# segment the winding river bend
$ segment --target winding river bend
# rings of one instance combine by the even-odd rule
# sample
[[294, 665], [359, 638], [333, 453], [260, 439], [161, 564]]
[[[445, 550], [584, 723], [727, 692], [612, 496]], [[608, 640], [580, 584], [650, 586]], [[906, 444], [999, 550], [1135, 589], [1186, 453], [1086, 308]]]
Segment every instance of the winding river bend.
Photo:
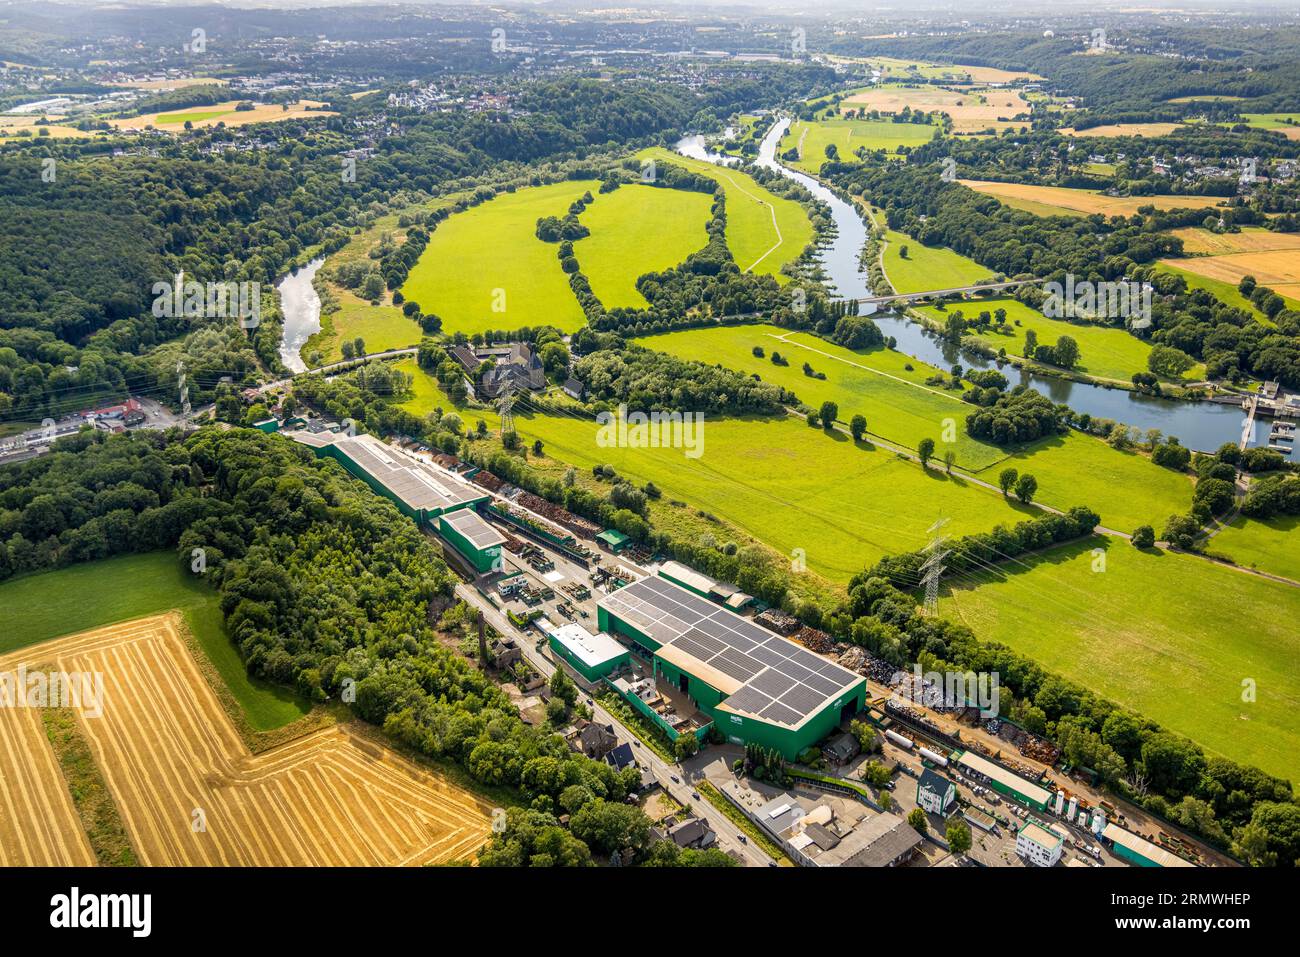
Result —
[[[1239, 442], [1244, 424], [1244, 413], [1237, 405], [1165, 399], [1027, 372], [1008, 365], [1002, 370], [1012, 379], [1080, 412], [1125, 423], [1140, 430], [1157, 429], [1196, 450], [1213, 451], [1226, 442]], [[872, 295], [865, 273], [860, 268], [860, 253], [868, 237], [867, 226], [858, 211], [815, 178], [782, 165], [776, 158], [777, 147], [788, 126], [788, 118], [775, 123], [761, 144], [757, 163], [801, 184], [829, 207], [838, 235], [819, 252], [819, 261], [833, 290], [841, 296], [860, 298]], [[870, 314], [886, 336], [895, 338], [898, 350], [944, 370], [959, 362], [969, 368], [990, 368], [995, 362], [951, 344], [922, 325], [892, 312], [864, 306], [864, 314]], [[697, 135], [683, 138], [675, 146], [680, 154], [725, 165], [735, 163], [734, 159], [708, 150], [705, 138]], [[1269, 429], [1267, 421], [1254, 423], [1250, 444], [1266, 441]]]

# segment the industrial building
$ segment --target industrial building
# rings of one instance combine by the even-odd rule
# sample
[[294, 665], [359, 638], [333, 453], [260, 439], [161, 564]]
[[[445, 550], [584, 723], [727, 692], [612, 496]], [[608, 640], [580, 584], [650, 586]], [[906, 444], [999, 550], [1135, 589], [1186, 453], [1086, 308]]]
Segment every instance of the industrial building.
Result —
[[675, 561], [666, 561], [659, 566], [657, 573], [660, 577], [697, 595], [725, 605], [733, 611], [739, 611], [754, 601], [751, 596], [740, 591], [733, 585], [722, 583], [683, 564]]
[[589, 682], [595, 682], [617, 671], [630, 662], [628, 649], [604, 633], [594, 635], [575, 622], [550, 631], [549, 642], [551, 650]]
[[439, 533], [480, 573], [502, 569], [501, 549], [506, 540], [502, 534], [471, 509], [463, 508], [439, 516], [437, 520]]
[[725, 797], [773, 838], [793, 861], [804, 867], [898, 867], [912, 858], [923, 842], [922, 836], [899, 815], [870, 810], [854, 799], [833, 795], [808, 796], [794, 791], [778, 791], [740, 781], [726, 781], [721, 789]]
[[1194, 867], [1195, 865], [1152, 842], [1117, 826], [1113, 823], [1107, 823], [1101, 832], [1101, 837], [1110, 843], [1112, 852], [1121, 859], [1136, 866], [1147, 867]]
[[1045, 810], [1052, 795], [1048, 790], [1021, 777], [993, 762], [971, 752], [954, 753], [955, 764], [964, 772], [975, 775], [981, 782], [985, 782], [996, 791], [1040, 811]]
[[643, 657], [653, 660], [654, 676], [683, 692], [729, 742], [774, 748], [791, 761], [865, 707], [865, 679], [811, 651], [662, 578], [646, 578], [611, 593], [597, 602], [600, 629], [627, 638]]
[[434, 527], [437, 516], [463, 508], [471, 508], [490, 499], [489, 493], [451, 473], [437, 468], [389, 447], [376, 437], [366, 434], [350, 436], [342, 432], [321, 432], [297, 431], [286, 435], [314, 450], [318, 457], [334, 458], [350, 473], [365, 482], [377, 493], [393, 501], [400, 511], [424, 527]]
[[1017, 833], [1016, 844], [1016, 853], [1032, 865], [1047, 867], [1055, 866], [1062, 856], [1063, 842], [1062, 836], [1030, 817]]

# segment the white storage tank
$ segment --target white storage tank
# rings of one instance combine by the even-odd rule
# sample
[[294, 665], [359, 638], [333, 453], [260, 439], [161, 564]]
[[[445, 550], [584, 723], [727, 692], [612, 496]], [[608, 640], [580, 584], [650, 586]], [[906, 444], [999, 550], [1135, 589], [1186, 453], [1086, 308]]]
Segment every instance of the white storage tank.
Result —
[[890, 730], [885, 732], [886, 738], [896, 745], [905, 749], [911, 749], [914, 745], [912, 741], [904, 736]]
[[1062, 814], [1064, 807], [1064, 791], [1059, 789], [1056, 793], [1055, 806], [1055, 812], [1058, 816]]
[[1078, 805], [1079, 801], [1077, 796], [1071, 796], [1068, 806], [1068, 812], [1067, 817], [1072, 821], [1076, 819], [1078, 811]]
[[918, 754], [922, 757], [941, 767], [946, 767], [948, 764], [948, 759], [942, 755], [926, 747], [920, 747]]
[[1099, 808], [1093, 810], [1092, 823], [1092, 829], [1095, 835], [1100, 835], [1104, 829], [1106, 822], [1106, 818], [1104, 812]]

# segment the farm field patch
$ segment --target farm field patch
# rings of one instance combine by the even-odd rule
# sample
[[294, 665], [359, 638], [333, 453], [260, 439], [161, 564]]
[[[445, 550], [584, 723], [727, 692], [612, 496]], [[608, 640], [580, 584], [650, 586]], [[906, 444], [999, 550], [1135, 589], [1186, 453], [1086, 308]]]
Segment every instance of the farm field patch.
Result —
[[[1094, 538], [1008, 563], [1008, 569], [968, 577], [941, 598], [940, 613], [970, 625], [978, 635], [1004, 643], [1066, 677], [1201, 743], [1207, 749], [1294, 780], [1300, 770], [1300, 728], [1294, 718], [1300, 703], [1300, 677], [1293, 665], [1300, 653], [1300, 633], [1292, 626], [1300, 604], [1300, 590], [1191, 556], [1156, 550], [1140, 551], [1119, 540]], [[1248, 676], [1270, 691], [1251, 704], [1242, 703], [1242, 680]], [[1093, 548], [1102, 550], [1105, 570], [1098, 573]]]
[[1300, 247], [1279, 244], [1275, 248], [1215, 255], [1162, 259], [1161, 264], [1235, 289], [1245, 275], [1253, 276], [1259, 284], [1268, 287], [1286, 299], [1300, 303]]
[[217, 594], [208, 583], [182, 569], [180, 559], [172, 552], [152, 552], [72, 565], [64, 569], [20, 577], [0, 584], [0, 608], [5, 608], [5, 627], [0, 633], [0, 655], [70, 633], [175, 609], [183, 614], [196, 640], [217, 669], [255, 730], [267, 731], [290, 723], [307, 714], [308, 705], [289, 691], [248, 676], [235, 646], [225, 632]]
[[1058, 131], [1064, 136], [1112, 138], [1136, 136], [1141, 137], [1158, 137], [1170, 134], [1186, 124], [1167, 122], [1152, 122], [1150, 123], [1126, 123], [1101, 125], [1080, 130], [1068, 127], [1062, 128]]
[[638, 158], [676, 165], [710, 177], [721, 184], [725, 192], [727, 216], [726, 241], [740, 271], [774, 276], [781, 282], [787, 281], [780, 268], [799, 257], [814, 238], [812, 224], [802, 206], [793, 200], [775, 195], [742, 172], [680, 155], [662, 148], [654, 148], [638, 153]]
[[671, 268], [708, 244], [707, 226], [713, 197], [704, 193], [633, 184], [623, 186], [613, 192], [597, 195], [594, 202], [581, 214], [581, 221], [590, 231], [590, 235], [574, 243], [574, 252], [596, 295], [607, 309], [623, 307], [644, 307], [649, 304], [636, 287], [638, 276]]
[[1091, 215], [1097, 213], [1107, 216], [1128, 216], [1149, 205], [1162, 210], [1182, 208], [1202, 208], [1216, 206], [1223, 202], [1222, 197], [1163, 195], [1128, 197], [1112, 197], [1095, 190], [970, 180], [959, 180], [962, 184], [978, 192], [996, 197], [1006, 205], [1042, 215]]
[[94, 719], [78, 713], [78, 723], [115, 802], [140, 863], [154, 866], [324, 866], [440, 863], [469, 858], [490, 836], [489, 810], [480, 800], [341, 726], [325, 728], [255, 756], [250, 755], [180, 636], [174, 616], [160, 616], [115, 625], [22, 650], [0, 661], [0, 668], [41, 661], [61, 671], [103, 674], [105, 685], [104, 714]]
[[1028, 127], [1028, 120], [1014, 120], [1016, 116], [1030, 113], [1030, 105], [1019, 90], [1007, 89], [971, 89], [957, 91], [927, 84], [923, 86], [906, 86], [890, 85], [872, 88], [848, 95], [842, 102], [841, 109], [860, 108], [888, 113], [899, 113], [906, 107], [928, 113], [938, 111], [952, 117], [953, 133], [964, 134]]
[[286, 107], [280, 104], [255, 104], [252, 110], [236, 110], [240, 100], [232, 100], [203, 107], [150, 113], [138, 116], [106, 120], [115, 129], [137, 131], [151, 127], [172, 131], [182, 128], [187, 121], [197, 128], [204, 128], [223, 123], [228, 127], [296, 119], [304, 119], [339, 115], [326, 109], [323, 102], [303, 99]]
[[568, 332], [576, 331], [586, 320], [558, 260], [558, 245], [537, 239], [536, 224], [540, 217], [565, 215], [570, 204], [588, 191], [595, 197], [600, 183], [593, 181], [567, 181], [506, 193], [450, 217], [440, 223], [402, 288], [404, 299], [417, 301], [423, 312], [440, 315], [445, 333], [467, 333], [549, 324]]

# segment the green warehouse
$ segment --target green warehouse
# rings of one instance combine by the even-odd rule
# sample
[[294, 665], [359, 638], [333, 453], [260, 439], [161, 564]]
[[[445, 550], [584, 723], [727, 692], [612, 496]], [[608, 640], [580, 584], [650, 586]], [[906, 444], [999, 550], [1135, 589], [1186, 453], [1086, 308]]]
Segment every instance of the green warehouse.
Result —
[[491, 498], [486, 491], [465, 481], [459, 477], [385, 445], [380, 439], [368, 434], [349, 436], [345, 433], [296, 431], [287, 434], [296, 441], [313, 448], [317, 456], [335, 459], [350, 473], [370, 486], [372, 490], [394, 502], [400, 511], [423, 527], [436, 528], [438, 516], [464, 508], [471, 508]]
[[865, 679], [825, 658], [663, 578], [653, 577], [637, 581], [602, 598], [597, 605], [600, 629], [626, 638], [653, 660], [656, 676], [685, 692], [728, 741], [741, 745], [753, 743], [776, 750], [792, 760], [865, 707]]
[[549, 633], [549, 643], [553, 652], [566, 662], [589, 682], [595, 682], [613, 673], [629, 663], [629, 652], [625, 647], [605, 633], [593, 635], [577, 623], [570, 623]]
[[439, 533], [480, 573], [503, 569], [501, 550], [506, 538], [472, 509], [465, 508], [440, 515], [437, 520]]

